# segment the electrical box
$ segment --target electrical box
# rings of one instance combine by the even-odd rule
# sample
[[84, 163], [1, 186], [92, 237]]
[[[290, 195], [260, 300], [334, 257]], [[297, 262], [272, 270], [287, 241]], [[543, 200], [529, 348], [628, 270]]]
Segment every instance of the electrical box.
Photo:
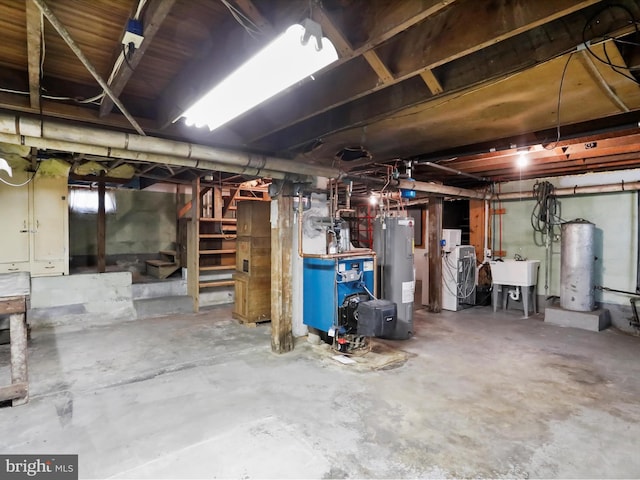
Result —
[[442, 240], [441, 244], [443, 253], [449, 253], [457, 246], [461, 245], [462, 230], [458, 229], [442, 229]]

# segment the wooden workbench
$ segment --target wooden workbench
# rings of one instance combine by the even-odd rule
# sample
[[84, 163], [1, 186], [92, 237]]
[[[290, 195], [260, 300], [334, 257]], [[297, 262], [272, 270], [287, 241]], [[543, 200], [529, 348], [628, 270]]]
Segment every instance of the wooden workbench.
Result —
[[27, 349], [27, 328], [26, 317], [27, 303], [30, 293], [30, 275], [25, 272], [7, 274], [0, 274], [0, 316], [9, 316], [10, 330], [10, 351], [11, 373], [11, 384], [0, 388], [0, 401], [12, 400], [12, 406], [27, 404], [29, 395], [28, 382]]

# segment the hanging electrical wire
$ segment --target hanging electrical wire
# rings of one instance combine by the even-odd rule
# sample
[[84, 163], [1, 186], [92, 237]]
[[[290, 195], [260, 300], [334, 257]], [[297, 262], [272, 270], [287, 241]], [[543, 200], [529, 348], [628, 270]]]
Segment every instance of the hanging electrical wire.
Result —
[[[616, 64], [611, 60], [607, 46], [607, 41], [610, 40], [615, 44], [619, 43], [640, 46], [638, 43], [624, 40], [620, 40], [610, 35], [613, 31], [609, 30], [601, 33], [595, 31], [594, 25], [603, 24], [601, 20], [603, 13], [617, 9], [623, 11], [628, 18], [627, 24], [632, 25], [636, 36], [640, 33], [639, 23], [635, 18], [633, 13], [630, 9], [623, 5], [617, 4], [610, 4], [597, 11], [585, 24], [582, 33], [583, 44], [587, 52], [594, 58], [600, 62], [610, 67], [614, 71], [637, 84], [640, 83], [633, 75], [629, 73], [629, 67], [624, 64], [620, 65]], [[591, 40], [587, 40], [586, 36], [589, 29], [593, 33], [592, 38], [596, 38], [603, 41], [602, 45], [604, 58], [597, 54], [592, 47]]]
[[556, 139], [554, 143], [550, 145], [545, 145], [544, 149], [551, 150], [557, 147], [561, 137], [560, 126], [561, 128], [561, 116], [560, 118], [561, 106], [562, 92], [567, 70], [570, 62], [575, 52], [572, 52], [569, 56], [564, 66], [561, 77], [560, 82], [557, 100], [556, 111], [556, 133], [557, 131]]
[[535, 237], [535, 234], [540, 234], [543, 238], [550, 234], [552, 241], [556, 234], [555, 227], [559, 225], [563, 222], [559, 214], [559, 203], [554, 192], [554, 186], [548, 182], [544, 181], [535, 183], [533, 189], [533, 196], [536, 202], [531, 215], [531, 224], [534, 231], [534, 239], [537, 246], [546, 246], [544, 241], [539, 243]]
[[227, 8], [234, 18], [245, 30], [252, 38], [256, 38], [256, 35], [263, 35], [264, 32], [249, 18], [245, 15], [241, 11], [226, 0], [220, 0], [226, 8]]

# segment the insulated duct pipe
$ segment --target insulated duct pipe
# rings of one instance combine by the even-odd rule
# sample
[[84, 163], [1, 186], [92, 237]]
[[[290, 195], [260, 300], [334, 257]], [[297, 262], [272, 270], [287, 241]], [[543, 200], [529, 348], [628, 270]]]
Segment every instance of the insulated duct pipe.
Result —
[[[10, 143], [111, 157], [193, 167], [277, 178], [290, 178], [291, 174], [302, 176], [342, 179], [346, 176], [340, 169], [307, 164], [276, 157], [256, 155], [219, 148], [121, 132], [69, 125], [39, 118], [0, 113], [0, 134], [4, 134], [2, 141]], [[424, 182], [402, 180], [390, 182], [389, 187], [411, 189], [436, 195], [484, 199], [489, 198], [489, 194], [477, 191]], [[374, 177], [358, 176], [348, 176], [347, 179], [367, 184], [384, 185], [386, 181]]]
[[[209, 161], [221, 165], [220, 170], [225, 170], [224, 165], [240, 166], [260, 172], [255, 175], [268, 176], [263, 171], [271, 171], [332, 178], [339, 178], [343, 175], [338, 169], [304, 164], [286, 159], [251, 154], [224, 149], [151, 137], [87, 127], [72, 126], [47, 120], [13, 115], [0, 114], [0, 133], [102, 147], [121, 153], [127, 151], [148, 154], [154, 154], [193, 160], [197, 167], [208, 168], [203, 161]], [[69, 151], [78, 151], [77, 148]]]
[[282, 180], [287, 180], [304, 183], [310, 180], [309, 176], [291, 174], [282, 172], [237, 165], [232, 165], [209, 161], [201, 161], [197, 159], [188, 159], [169, 155], [145, 153], [128, 150], [82, 144], [71, 142], [6, 134], [0, 133], [0, 142], [12, 144], [24, 145], [41, 149], [58, 150], [100, 156], [108, 158], [119, 158], [128, 160], [203, 169], [258, 177], [262, 176]]

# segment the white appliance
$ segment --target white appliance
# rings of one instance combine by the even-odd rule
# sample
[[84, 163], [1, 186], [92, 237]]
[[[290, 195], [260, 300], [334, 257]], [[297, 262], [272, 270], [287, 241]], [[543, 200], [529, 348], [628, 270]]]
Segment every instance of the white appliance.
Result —
[[473, 306], [475, 302], [476, 272], [476, 261], [475, 248], [472, 246], [455, 246], [448, 252], [443, 252], [442, 261], [442, 308], [446, 310], [456, 311]]
[[461, 243], [462, 229], [442, 229], [442, 239], [441, 243], [442, 251], [446, 253], [450, 253], [454, 247], [459, 246]]

